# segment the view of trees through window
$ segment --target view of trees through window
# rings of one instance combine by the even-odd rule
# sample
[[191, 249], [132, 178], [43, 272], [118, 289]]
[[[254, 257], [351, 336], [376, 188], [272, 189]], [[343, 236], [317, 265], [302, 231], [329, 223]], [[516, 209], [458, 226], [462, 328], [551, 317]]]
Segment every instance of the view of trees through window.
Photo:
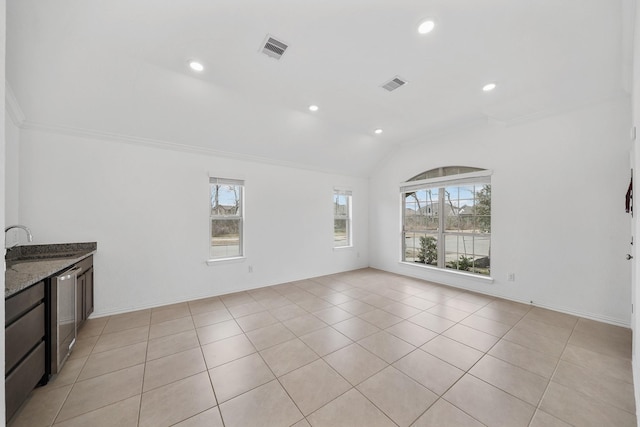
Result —
[[333, 200], [334, 220], [334, 247], [346, 247], [351, 246], [351, 192], [342, 190], [334, 190]]
[[[430, 265], [437, 267], [460, 270], [483, 275], [490, 275], [491, 207], [491, 186], [486, 176], [476, 182], [453, 185], [439, 184], [433, 188], [426, 183], [423, 188], [412, 189], [403, 193], [403, 260]], [[418, 177], [427, 176], [431, 177], [435, 174], [426, 172]], [[457, 176], [451, 176], [453, 181]]]
[[218, 180], [210, 183], [211, 229], [210, 259], [237, 257], [242, 255], [242, 192], [243, 186], [239, 184], [225, 184], [223, 180]]

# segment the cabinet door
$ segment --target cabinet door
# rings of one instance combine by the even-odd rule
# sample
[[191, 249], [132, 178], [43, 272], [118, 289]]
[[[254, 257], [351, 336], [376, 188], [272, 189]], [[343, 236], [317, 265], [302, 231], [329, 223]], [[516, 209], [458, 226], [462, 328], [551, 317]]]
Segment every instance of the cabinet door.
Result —
[[45, 333], [45, 304], [40, 304], [5, 329], [5, 375], [27, 354], [40, 342], [43, 340]]
[[76, 324], [78, 329], [83, 324], [85, 319], [84, 300], [86, 277], [85, 273], [77, 277], [76, 300]]
[[92, 267], [85, 273], [84, 298], [84, 310], [85, 314], [84, 318], [87, 319], [94, 310], [94, 299], [93, 295], [94, 283], [94, 271]]
[[33, 389], [42, 379], [45, 374], [45, 349], [46, 345], [43, 340], [26, 358], [21, 361], [19, 365], [5, 378], [5, 403], [6, 419], [9, 420], [18, 409]]
[[45, 295], [45, 289], [44, 282], [40, 282], [5, 300], [5, 326], [7, 326], [15, 321], [20, 317], [37, 305], [44, 301]]

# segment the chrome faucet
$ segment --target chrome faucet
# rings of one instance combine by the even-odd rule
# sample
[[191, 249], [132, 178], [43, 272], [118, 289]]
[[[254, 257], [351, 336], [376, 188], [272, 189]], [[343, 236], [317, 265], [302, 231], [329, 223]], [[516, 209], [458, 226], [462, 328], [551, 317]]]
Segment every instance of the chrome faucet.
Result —
[[[5, 233], [14, 228], [16, 228], [23, 229], [26, 233], [28, 242], [32, 242], [33, 241], [33, 237], [31, 232], [29, 228], [23, 225], [12, 225], [5, 228]], [[14, 245], [6, 249], [10, 249], [18, 245], [17, 241]]]

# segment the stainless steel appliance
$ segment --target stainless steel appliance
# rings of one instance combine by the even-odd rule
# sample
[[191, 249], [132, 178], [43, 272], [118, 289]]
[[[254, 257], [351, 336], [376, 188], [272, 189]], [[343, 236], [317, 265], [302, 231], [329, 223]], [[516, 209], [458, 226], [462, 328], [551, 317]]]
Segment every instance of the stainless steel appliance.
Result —
[[76, 301], [77, 277], [83, 268], [78, 267], [74, 267], [53, 278], [51, 285], [51, 374], [55, 374], [59, 372], [73, 348], [76, 341], [77, 326], [76, 321]]

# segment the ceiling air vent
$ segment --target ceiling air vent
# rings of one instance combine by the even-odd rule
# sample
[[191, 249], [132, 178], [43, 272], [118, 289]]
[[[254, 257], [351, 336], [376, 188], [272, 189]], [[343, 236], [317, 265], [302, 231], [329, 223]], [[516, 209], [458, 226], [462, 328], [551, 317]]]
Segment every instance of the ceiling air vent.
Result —
[[381, 86], [384, 89], [390, 92], [393, 91], [407, 83], [407, 81], [402, 78], [398, 76], [395, 77]]
[[266, 39], [261, 49], [262, 53], [263, 53], [272, 58], [279, 60], [282, 56], [288, 47], [286, 44], [276, 39], [271, 36], [267, 35]]

